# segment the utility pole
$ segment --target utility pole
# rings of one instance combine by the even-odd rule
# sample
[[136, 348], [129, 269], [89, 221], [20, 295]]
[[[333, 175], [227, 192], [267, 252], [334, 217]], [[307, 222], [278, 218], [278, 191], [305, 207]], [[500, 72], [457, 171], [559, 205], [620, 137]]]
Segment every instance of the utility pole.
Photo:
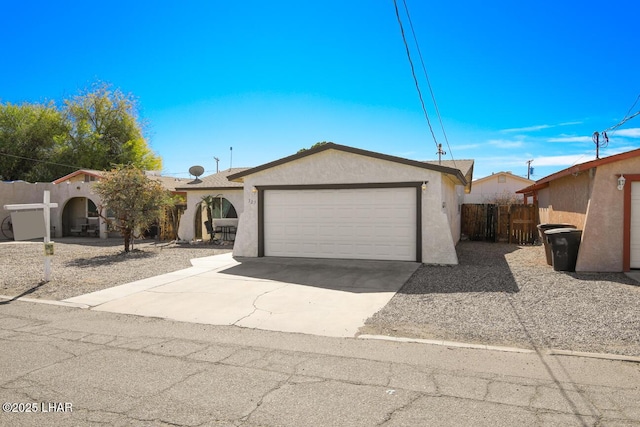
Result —
[[530, 179], [531, 172], [532, 168], [531, 169], [531, 164], [533, 161], [533, 159], [526, 161], [527, 165], [527, 179]]
[[[593, 141], [596, 146], [596, 160], [600, 158], [599, 155], [599, 149], [601, 148], [605, 148], [608, 146], [609, 140], [608, 136], [606, 132], [602, 132], [602, 134], [601, 134], [597, 131], [593, 133], [592, 138]], [[600, 136], [602, 136], [602, 139], [600, 139]]]
[[216, 173], [220, 172], [219, 171], [219, 163], [220, 159], [219, 158], [214, 156], [214, 160], [216, 161]]
[[233, 148], [231, 146], [230, 148], [230, 170], [232, 167], [232, 152]]
[[442, 150], [442, 144], [438, 144], [438, 150], [436, 154], [438, 154], [439, 164], [441, 164], [441, 159], [442, 155], [446, 155], [446, 152]]

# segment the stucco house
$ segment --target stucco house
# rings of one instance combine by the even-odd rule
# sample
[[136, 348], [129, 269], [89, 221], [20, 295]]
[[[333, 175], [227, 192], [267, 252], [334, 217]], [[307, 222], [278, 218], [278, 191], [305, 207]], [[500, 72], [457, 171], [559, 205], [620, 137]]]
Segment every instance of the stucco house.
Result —
[[[6, 182], [0, 183], [0, 221], [10, 215], [9, 211], [4, 210], [3, 205], [8, 204], [41, 203], [44, 190], [50, 190], [51, 202], [57, 203], [59, 207], [51, 210], [51, 238], [62, 237], [80, 234], [95, 235], [106, 239], [109, 235], [106, 224], [98, 218], [97, 207], [101, 202], [100, 198], [93, 190], [93, 185], [101, 179], [103, 172], [89, 169], [79, 169], [50, 183]], [[177, 185], [188, 182], [189, 179], [161, 176], [156, 172], [147, 172], [148, 177], [159, 182], [167, 189], [176, 194], [180, 194], [186, 197], [186, 193], [176, 190]], [[4, 239], [4, 236], [0, 234], [0, 239]]]
[[256, 167], [229, 174], [229, 180], [243, 186], [242, 191], [243, 206], [233, 252], [234, 256], [251, 257], [271, 256], [415, 261], [436, 264], [457, 264], [456, 245], [460, 237], [460, 208], [463, 193], [470, 188], [474, 161], [457, 161], [457, 168], [402, 158], [331, 143], [323, 145]]
[[575, 165], [541, 179], [518, 192], [522, 194], [534, 197], [538, 204], [540, 223], [569, 223], [583, 230], [575, 271], [592, 272], [620, 272], [640, 268], [640, 149], [619, 154]]
[[472, 184], [472, 188], [470, 193], [464, 195], [464, 203], [469, 204], [477, 204], [494, 203], [497, 201], [514, 201], [520, 203], [526, 202], [523, 195], [516, 192], [525, 187], [532, 185], [535, 181], [515, 175], [511, 172], [497, 172], [485, 177], [474, 180]]
[[[227, 177], [232, 174], [242, 172], [248, 168], [232, 168], [188, 182], [183, 182], [175, 189], [186, 193], [186, 203], [187, 207], [182, 216], [178, 233], [183, 240], [203, 239], [207, 241], [210, 237], [204, 224], [207, 218], [201, 204], [202, 198], [208, 196], [214, 196], [213, 219], [213, 227], [225, 226], [231, 227], [231, 231], [236, 230], [238, 225], [238, 216], [244, 210], [243, 183], [229, 181]], [[235, 231], [230, 238], [235, 238]]]

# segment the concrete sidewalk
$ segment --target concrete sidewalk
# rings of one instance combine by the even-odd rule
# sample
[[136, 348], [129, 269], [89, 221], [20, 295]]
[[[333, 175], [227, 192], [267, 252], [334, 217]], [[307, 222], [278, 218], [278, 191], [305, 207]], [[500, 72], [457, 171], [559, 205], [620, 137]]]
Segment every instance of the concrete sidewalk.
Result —
[[63, 301], [88, 306], [94, 310], [163, 318], [187, 322], [217, 325], [230, 325], [276, 331], [340, 337], [353, 337], [366, 319], [382, 308], [419, 267], [420, 263], [374, 261], [277, 258], [244, 258], [236, 260], [229, 253], [191, 260], [193, 267], [68, 299]]

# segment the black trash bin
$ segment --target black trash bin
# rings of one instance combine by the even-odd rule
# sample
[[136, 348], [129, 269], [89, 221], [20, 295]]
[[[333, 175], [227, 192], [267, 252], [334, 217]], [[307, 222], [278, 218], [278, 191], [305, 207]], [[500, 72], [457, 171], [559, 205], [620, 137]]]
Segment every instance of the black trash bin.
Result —
[[547, 264], [552, 265], [551, 247], [545, 234], [545, 231], [553, 229], [564, 228], [577, 228], [573, 225], [564, 223], [559, 224], [553, 223], [545, 223], [537, 225], [539, 233], [541, 239], [544, 245]]
[[560, 271], [575, 272], [577, 257], [581, 239], [582, 231], [574, 228], [560, 228], [545, 231], [545, 235], [548, 237], [551, 248], [553, 267], [555, 271]]

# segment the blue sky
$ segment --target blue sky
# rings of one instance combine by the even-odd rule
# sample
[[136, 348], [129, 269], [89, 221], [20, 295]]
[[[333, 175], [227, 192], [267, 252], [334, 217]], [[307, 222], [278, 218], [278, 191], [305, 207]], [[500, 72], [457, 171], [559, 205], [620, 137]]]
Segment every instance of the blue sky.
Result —
[[[151, 148], [163, 158], [164, 173], [187, 177], [190, 165], [202, 165], [209, 172], [216, 171], [214, 157], [220, 158], [220, 167], [256, 166], [294, 153], [321, 140], [418, 160], [436, 159], [436, 146], [424, 118], [396, 18], [393, 0], [253, 1], [194, 1], [179, 2], [149, 1], [121, 2], [29, 1], [0, 4], [0, 102], [60, 101], [97, 81], [105, 81], [137, 97]], [[402, 0], [398, 0], [414, 63], [437, 141], [443, 144], [447, 159], [476, 159], [474, 179], [503, 170], [526, 176], [526, 161], [533, 158], [534, 179], [596, 157], [591, 135], [621, 121], [640, 94], [638, 15], [640, 6], [636, 1], [536, 2], [490, 1], [433, 2], [406, 0], [449, 144], [445, 140], [414, 45]], [[609, 134], [609, 146], [601, 151], [601, 157], [640, 147], [640, 116]], [[640, 101], [631, 112], [640, 111]]]

